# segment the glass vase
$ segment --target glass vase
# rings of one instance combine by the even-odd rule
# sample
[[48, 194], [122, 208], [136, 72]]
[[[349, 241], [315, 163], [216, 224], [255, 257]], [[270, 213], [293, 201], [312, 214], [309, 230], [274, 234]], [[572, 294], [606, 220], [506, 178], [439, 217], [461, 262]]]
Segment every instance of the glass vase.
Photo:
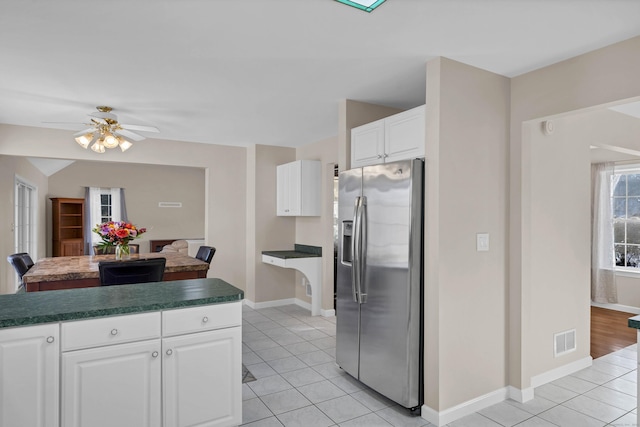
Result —
[[126, 260], [130, 259], [130, 249], [128, 244], [117, 244], [115, 248], [115, 259], [118, 260]]

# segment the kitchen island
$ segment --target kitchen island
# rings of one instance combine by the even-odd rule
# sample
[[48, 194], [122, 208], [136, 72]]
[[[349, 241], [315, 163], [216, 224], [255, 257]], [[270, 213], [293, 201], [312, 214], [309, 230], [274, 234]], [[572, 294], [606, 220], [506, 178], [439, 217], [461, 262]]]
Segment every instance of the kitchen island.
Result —
[[1, 427], [21, 425], [59, 427], [121, 425], [149, 426], [176, 426], [199, 425], [233, 426], [241, 424], [241, 333], [243, 292], [220, 279], [195, 279], [190, 280], [16, 294], [0, 296], [0, 373], [0, 423]]
[[[35, 264], [23, 277], [26, 292], [93, 287], [100, 286], [98, 265], [100, 261], [115, 261], [115, 255], [92, 255], [86, 256], [55, 257], [39, 259]], [[166, 258], [166, 264], [164, 276], [164, 281], [205, 278], [209, 267], [208, 263], [182, 253], [147, 253], [131, 255], [131, 259]]]

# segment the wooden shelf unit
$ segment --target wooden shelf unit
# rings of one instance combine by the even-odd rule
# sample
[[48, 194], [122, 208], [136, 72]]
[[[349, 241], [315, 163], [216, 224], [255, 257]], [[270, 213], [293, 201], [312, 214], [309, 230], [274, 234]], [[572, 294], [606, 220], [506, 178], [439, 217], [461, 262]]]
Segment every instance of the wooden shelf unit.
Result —
[[51, 198], [52, 204], [52, 215], [53, 239], [52, 251], [54, 257], [61, 256], [77, 256], [84, 255], [84, 199], [70, 198]]

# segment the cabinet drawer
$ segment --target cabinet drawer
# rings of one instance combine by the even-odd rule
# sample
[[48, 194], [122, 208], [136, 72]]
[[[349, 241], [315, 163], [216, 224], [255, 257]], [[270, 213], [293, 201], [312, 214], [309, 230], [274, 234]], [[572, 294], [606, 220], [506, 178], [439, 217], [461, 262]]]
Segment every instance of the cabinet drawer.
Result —
[[62, 323], [62, 351], [66, 351], [94, 347], [158, 338], [161, 336], [161, 314], [157, 312], [132, 315], [118, 316]]
[[285, 267], [286, 260], [282, 258], [275, 257], [268, 255], [262, 255], [262, 262], [265, 263], [281, 267]]
[[163, 311], [162, 316], [162, 331], [163, 336], [169, 336], [236, 326], [242, 325], [242, 309], [241, 302], [234, 302], [232, 303], [226, 303], [173, 310]]

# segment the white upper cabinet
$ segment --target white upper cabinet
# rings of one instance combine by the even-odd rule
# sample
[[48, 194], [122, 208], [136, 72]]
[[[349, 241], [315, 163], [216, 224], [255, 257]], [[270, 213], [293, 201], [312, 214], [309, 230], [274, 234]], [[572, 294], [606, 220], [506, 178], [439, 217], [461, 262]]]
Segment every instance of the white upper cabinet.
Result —
[[310, 160], [300, 160], [277, 166], [277, 216], [320, 216], [320, 182], [321, 178], [320, 161]]
[[351, 168], [425, 156], [425, 105], [355, 128], [351, 129]]

